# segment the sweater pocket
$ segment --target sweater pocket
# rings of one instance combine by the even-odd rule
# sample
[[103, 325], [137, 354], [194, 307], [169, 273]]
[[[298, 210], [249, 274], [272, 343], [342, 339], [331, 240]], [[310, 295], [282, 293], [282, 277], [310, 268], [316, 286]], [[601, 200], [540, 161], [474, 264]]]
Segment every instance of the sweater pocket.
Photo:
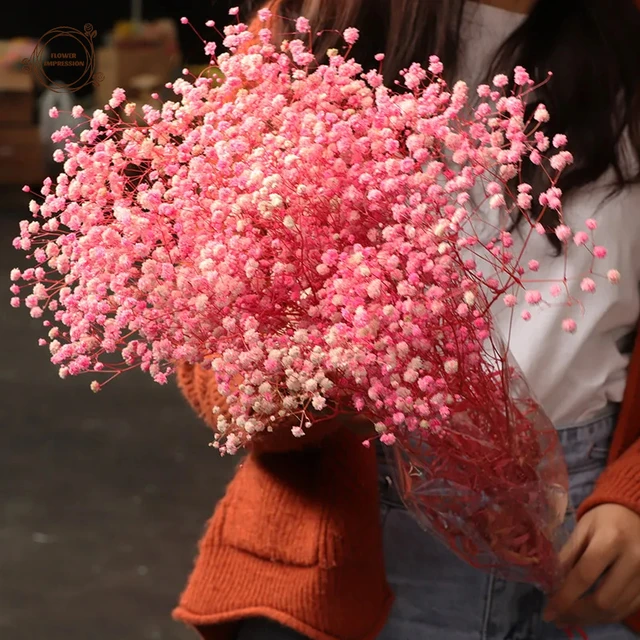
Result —
[[320, 541], [324, 531], [325, 510], [317, 492], [316, 482], [318, 461], [316, 451], [294, 454], [266, 454], [259, 457], [251, 455], [245, 460], [228, 489], [224, 500], [224, 521], [221, 533], [222, 543], [265, 560], [292, 566], [311, 567], [321, 563]]

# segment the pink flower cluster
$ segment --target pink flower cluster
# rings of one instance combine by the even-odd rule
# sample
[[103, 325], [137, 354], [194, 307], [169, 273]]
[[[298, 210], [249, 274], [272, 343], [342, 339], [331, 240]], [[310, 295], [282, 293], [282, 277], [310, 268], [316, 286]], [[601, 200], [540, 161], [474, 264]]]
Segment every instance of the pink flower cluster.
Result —
[[[283, 417], [297, 417], [291, 432], [301, 438], [314, 423], [345, 409], [360, 411], [373, 422], [381, 441], [404, 460], [405, 500], [431, 529], [468, 561], [485, 567], [514, 568], [518, 577], [550, 589], [559, 567], [551, 532], [557, 528], [557, 508], [551, 497], [567, 487], [555, 432], [532, 399], [494, 326], [492, 309], [497, 301], [514, 310], [520, 294], [530, 307], [576, 303], [566, 282], [579, 277], [584, 294], [596, 291], [596, 262], [607, 254], [595, 241], [596, 221], [588, 220], [585, 230], [573, 230], [563, 218], [558, 176], [573, 160], [562, 135], [549, 139], [540, 128], [551, 116], [541, 104], [530, 119], [524, 107], [537, 89], [524, 68], [514, 69], [515, 92], [505, 74], [477, 88], [474, 98], [464, 83], [446, 86], [441, 60], [432, 57], [426, 70], [416, 63], [403, 72], [403, 93], [385, 88], [380, 72], [366, 72], [348, 55], [360, 32], [346, 29], [344, 52], [329, 50], [327, 64], [318, 66], [305, 41], [312, 27], [303, 17], [295, 22], [300, 36], [276, 46], [266, 27], [255, 36], [242, 24], [225, 27], [227, 52], [212, 60], [223, 78], [178, 79], [170, 85], [177, 97], [157, 109], [145, 104], [141, 114], [118, 88], [104, 109], [89, 115], [75, 107], [71, 115], [88, 123], [79, 136], [67, 125], [54, 134], [53, 141], [66, 143], [53, 157], [64, 168], [55, 180], [47, 179], [30, 207], [33, 218], [22, 222], [13, 246], [26, 252], [35, 265], [12, 273], [13, 306], [25, 305], [34, 318], [45, 317], [51, 358], [63, 377], [93, 371], [107, 379], [91, 383], [95, 391], [126, 370], [140, 368], [163, 384], [177, 361], [207, 364], [228, 400], [229, 411], [218, 415], [215, 443], [222, 453], [234, 453], [257, 434], [272, 431]], [[564, 248], [592, 253], [592, 269], [549, 283], [552, 301], [527, 285], [536, 282], [537, 260], [523, 261], [524, 248], [532, 234], [550, 232], [539, 221], [547, 210], [556, 210], [560, 223], [554, 232]], [[522, 164], [531, 162], [549, 177], [549, 186], [534, 203], [533, 187], [519, 180]], [[509, 231], [515, 218], [522, 216], [520, 249]], [[578, 323], [568, 317], [558, 329], [575, 333]], [[125, 123], [120, 114], [139, 117], [140, 125]], [[605, 276], [615, 285], [621, 275], [613, 269]], [[270, 13], [262, 9], [258, 19], [268, 22]], [[206, 51], [215, 56], [215, 44], [206, 42]]]
[[[119, 119], [119, 107], [129, 116], [137, 109], [118, 88], [107, 107], [88, 116], [74, 108], [74, 118], [88, 118], [90, 126], [78, 136], [66, 125], [53, 136], [66, 147], [55, 156], [64, 168], [55, 181], [47, 178], [13, 245], [31, 256], [36, 266], [12, 273], [13, 306], [25, 305], [36, 319], [49, 309], [47, 343], [61, 376], [100, 371], [109, 378], [138, 366], [164, 384], [176, 361], [211, 362], [223, 392], [228, 394], [233, 423], [219, 416], [219, 447], [230, 454], [283, 415], [299, 415], [298, 435], [340, 402], [370, 413], [384, 442], [392, 444], [398, 433], [425, 430], [434, 433], [465, 404], [463, 389], [476, 385], [497, 402], [505, 390], [487, 372], [486, 363], [496, 359], [491, 347], [491, 305], [499, 299], [514, 307], [513, 285], [523, 285], [526, 269], [510, 251], [512, 240], [505, 224], [496, 226], [490, 243], [473, 231], [481, 213], [469, 193], [480, 185], [488, 206], [508, 222], [520, 210], [531, 233], [541, 228], [531, 214], [531, 187], [516, 182], [522, 162], [541, 164], [552, 177], [550, 188], [540, 196], [541, 206], [562, 212], [557, 176], [572, 160], [563, 135], [550, 141], [537, 129], [550, 116], [541, 104], [532, 120], [524, 120], [525, 104], [534, 86], [524, 68], [515, 69], [516, 93], [506, 92], [506, 75], [478, 88], [479, 104], [473, 108], [464, 82], [449, 88], [441, 78], [442, 64], [434, 56], [427, 70], [414, 63], [402, 76], [408, 92], [396, 93], [384, 87], [380, 72], [364, 73], [358, 63], [330, 50], [328, 64], [316, 67], [303, 39], [292, 39], [277, 48], [264, 28], [256, 45], [244, 24], [226, 27], [226, 46], [232, 50], [214, 60], [225, 82], [203, 77], [173, 82], [176, 99], [157, 108], [142, 107], [143, 126], [132, 126]], [[606, 253], [585, 230], [575, 233], [563, 224], [555, 232], [566, 246], [571, 241], [600, 258]], [[527, 291], [527, 303], [541, 304], [540, 292]], [[581, 287], [589, 293], [596, 285], [590, 274]], [[344, 34], [351, 45], [359, 35], [353, 28]], [[300, 18], [298, 28], [307, 32], [309, 23]], [[575, 331], [575, 322], [565, 322], [564, 330]]]

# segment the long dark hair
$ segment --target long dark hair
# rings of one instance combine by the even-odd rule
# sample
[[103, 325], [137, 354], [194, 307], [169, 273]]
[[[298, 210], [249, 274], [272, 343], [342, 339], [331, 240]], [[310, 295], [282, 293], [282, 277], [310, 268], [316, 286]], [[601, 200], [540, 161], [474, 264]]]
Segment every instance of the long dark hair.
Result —
[[[631, 184], [640, 182], [640, 11], [637, 0], [535, 0], [528, 17], [501, 46], [488, 72], [488, 77], [499, 71], [507, 73], [522, 64], [538, 82], [552, 70], [553, 77], [539, 89], [535, 99], [546, 104], [552, 115], [545, 132], [550, 136], [560, 132], [567, 134], [575, 163], [564, 171], [558, 184], [567, 198], [577, 189], [594, 181], [613, 168], [614, 177], [609, 195], [613, 195]], [[339, 33], [348, 26], [359, 28], [363, 35], [353, 48], [352, 56], [366, 68], [378, 68], [373, 56], [385, 52], [384, 71], [385, 83], [392, 87], [400, 71], [414, 62], [426, 63], [430, 54], [437, 54], [443, 61], [448, 80], [455, 79], [461, 42], [461, 27], [465, 0], [272, 0], [269, 6], [276, 17], [272, 27], [285, 38], [292, 33], [294, 18], [303, 15], [311, 21], [313, 32], [324, 31], [321, 37], [314, 36], [314, 49], [320, 62], [326, 50], [340, 43]], [[544, 177], [529, 163], [524, 163], [522, 179], [531, 183], [536, 194], [547, 188]], [[548, 210], [541, 218], [550, 232], [558, 223], [557, 213]], [[548, 239], [558, 250], [560, 241], [551, 232]]]

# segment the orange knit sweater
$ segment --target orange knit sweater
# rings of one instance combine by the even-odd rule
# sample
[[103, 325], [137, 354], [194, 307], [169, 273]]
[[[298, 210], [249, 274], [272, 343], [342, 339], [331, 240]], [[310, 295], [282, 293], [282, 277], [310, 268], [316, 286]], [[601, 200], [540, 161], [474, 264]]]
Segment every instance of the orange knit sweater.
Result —
[[[241, 464], [209, 523], [199, 547], [199, 558], [173, 617], [197, 628], [205, 640], [227, 640], [233, 637], [235, 622], [248, 617], [264, 616], [284, 624], [314, 640], [373, 640], [384, 625], [394, 597], [385, 579], [381, 529], [379, 525], [376, 451], [362, 447], [360, 438], [334, 421], [312, 427], [304, 438], [293, 438], [287, 425], [261, 438]], [[611, 449], [609, 466], [600, 479], [592, 496], [581, 506], [579, 515], [601, 503], [619, 503], [640, 513], [640, 339], [630, 365], [625, 397]], [[213, 426], [213, 407], [226, 408], [224, 399], [218, 392], [210, 370], [182, 363], [178, 368], [178, 383], [197, 413]], [[640, 613], [627, 623], [640, 632]]]

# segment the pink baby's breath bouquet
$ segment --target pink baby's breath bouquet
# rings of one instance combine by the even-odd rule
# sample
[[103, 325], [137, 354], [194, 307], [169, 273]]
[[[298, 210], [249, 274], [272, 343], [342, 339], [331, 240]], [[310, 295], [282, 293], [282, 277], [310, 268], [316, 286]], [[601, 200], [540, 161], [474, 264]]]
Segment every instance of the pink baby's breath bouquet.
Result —
[[[532, 212], [532, 188], [518, 179], [523, 162], [535, 162], [549, 177], [549, 188], [540, 197], [541, 208], [557, 210], [561, 223], [555, 232], [565, 247], [571, 242], [600, 258], [605, 250], [593, 244], [594, 223], [576, 233], [563, 223], [557, 176], [571, 160], [563, 135], [549, 141], [538, 128], [549, 116], [542, 104], [529, 119], [524, 111], [536, 88], [524, 69], [515, 69], [515, 93], [504, 75], [470, 93], [464, 82], [450, 88], [442, 79], [442, 65], [435, 56], [427, 70], [416, 64], [403, 73], [403, 92], [385, 88], [380, 71], [365, 72], [348, 54], [359, 33], [348, 28], [343, 50], [329, 50], [326, 64], [318, 65], [308, 47], [310, 24], [300, 17], [296, 37], [277, 46], [266, 27], [256, 36], [242, 24], [225, 27], [227, 53], [216, 56], [212, 43], [206, 46], [222, 76], [175, 80], [175, 100], [139, 110], [117, 89], [107, 107], [86, 117], [78, 106], [72, 114], [87, 127], [78, 136], [67, 126], [53, 136], [66, 145], [54, 155], [64, 168], [55, 181], [48, 179], [31, 205], [33, 220], [23, 222], [14, 246], [27, 252], [35, 266], [12, 274], [15, 307], [24, 303], [36, 319], [48, 309], [49, 349], [62, 377], [94, 372], [94, 391], [126, 370], [140, 368], [164, 384], [177, 361], [207, 363], [228, 400], [229, 412], [219, 415], [215, 444], [222, 453], [234, 453], [256, 437], [282, 427], [282, 418], [294, 418], [293, 435], [301, 437], [318, 422], [342, 411], [357, 411], [369, 418], [397, 464], [405, 499], [421, 522], [467, 560], [550, 588], [557, 576], [557, 532], [566, 507], [567, 478], [554, 429], [532, 398], [492, 319], [494, 305], [514, 307], [520, 295], [537, 307], [546, 302], [537, 290], [526, 290], [527, 274], [536, 265], [523, 265], [509, 229], [517, 214], [522, 217], [521, 234], [546, 233]], [[573, 304], [563, 280], [554, 304]], [[595, 272], [581, 276], [585, 291], [595, 287]], [[140, 126], [124, 123], [119, 111], [142, 118]], [[572, 320], [563, 329], [576, 330]]]

